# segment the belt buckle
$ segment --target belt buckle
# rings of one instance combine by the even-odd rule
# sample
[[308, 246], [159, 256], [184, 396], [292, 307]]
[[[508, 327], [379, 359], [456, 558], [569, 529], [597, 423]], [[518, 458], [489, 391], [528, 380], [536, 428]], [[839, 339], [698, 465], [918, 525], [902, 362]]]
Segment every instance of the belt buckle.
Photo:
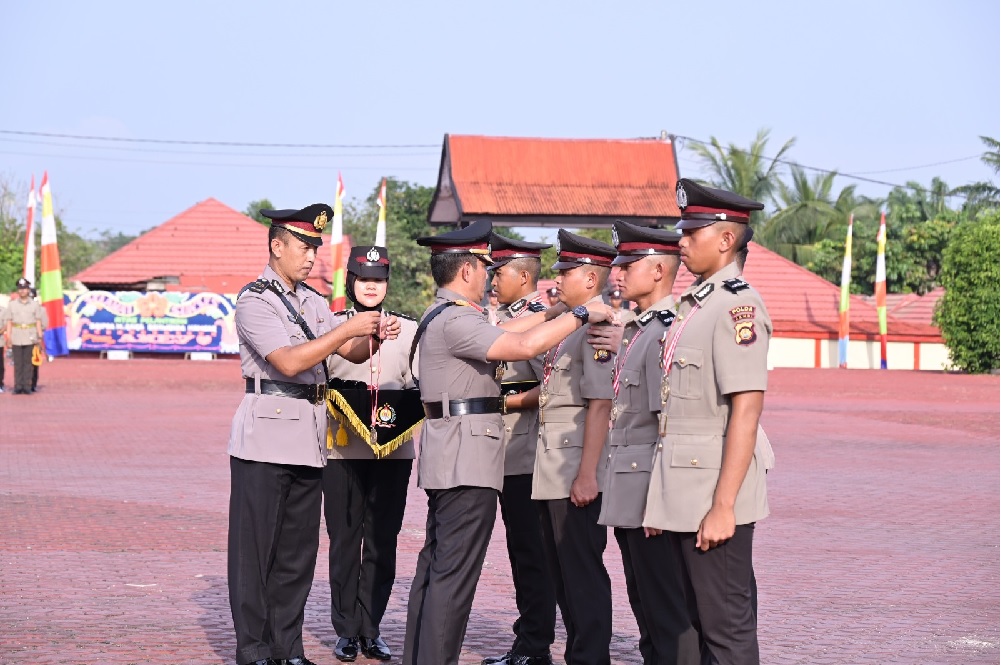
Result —
[[313, 405], [320, 405], [325, 403], [327, 397], [327, 393], [328, 389], [326, 384], [316, 384], [316, 397]]

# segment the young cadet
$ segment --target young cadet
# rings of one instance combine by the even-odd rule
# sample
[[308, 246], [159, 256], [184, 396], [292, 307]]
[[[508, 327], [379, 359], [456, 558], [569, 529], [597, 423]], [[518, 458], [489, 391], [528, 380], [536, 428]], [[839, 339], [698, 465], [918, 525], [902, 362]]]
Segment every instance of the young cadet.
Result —
[[418, 379], [426, 415], [421, 434], [418, 482], [428, 495], [428, 512], [425, 543], [419, 556], [409, 601], [404, 656], [405, 665], [457, 665], [476, 587], [495, 520], [498, 494], [503, 488], [504, 470], [503, 410], [505, 398], [500, 391], [501, 361], [529, 360], [558, 343], [590, 320], [608, 320], [608, 307], [600, 303], [577, 307], [571, 313], [541, 312], [511, 320], [496, 326], [490, 325], [480, 307], [474, 305], [484, 294], [490, 264], [490, 223], [481, 221], [459, 230], [418, 240], [418, 244], [431, 247], [431, 273], [438, 288], [435, 301], [424, 314], [417, 332], [420, 352]]
[[680, 263], [679, 232], [647, 228], [616, 221], [613, 228], [618, 255], [612, 264], [620, 267], [619, 282], [624, 298], [636, 303], [636, 316], [626, 322], [612, 377], [614, 395], [599, 523], [614, 527], [614, 534], [620, 548], [628, 597], [640, 631], [639, 648], [645, 665], [670, 663], [698, 665], [700, 658], [698, 636], [693, 625], [680, 570], [681, 562], [667, 536], [646, 537], [642, 527], [653, 459], [658, 440], [659, 417], [662, 405], [660, 360], [669, 329], [675, 317], [675, 303], [671, 293]]
[[767, 385], [767, 354], [772, 325], [759, 293], [740, 278], [735, 258], [743, 243], [751, 211], [763, 209], [763, 204], [682, 178], [676, 196], [683, 217], [676, 227], [684, 233], [680, 241], [682, 263], [699, 279], [681, 295], [678, 313], [663, 349], [663, 409], [660, 428], [661, 441], [655, 454], [643, 525], [652, 536], [663, 531], [681, 558], [681, 572], [687, 587], [693, 590], [701, 639], [711, 661], [722, 665], [759, 663], [751, 547], [755, 522], [768, 516], [764, 463], [756, 447], [758, 424]]
[[[539, 513], [531, 498], [532, 478], [538, 434], [538, 399], [542, 360], [538, 357], [530, 360], [504, 363], [501, 388], [505, 398], [508, 413], [504, 415], [505, 468], [500, 504], [519, 615], [513, 626], [515, 638], [510, 650], [502, 656], [483, 659], [483, 665], [551, 665], [550, 647], [555, 638], [555, 593], [545, 559]], [[500, 305], [498, 312], [499, 323], [547, 309], [537, 285], [541, 267], [541, 251], [552, 245], [510, 239], [494, 233], [491, 238], [492, 257], [494, 261], [492, 283]]]
[[[342, 662], [352, 662], [361, 654], [377, 660], [390, 660], [393, 654], [379, 632], [396, 576], [397, 540], [403, 522], [408, 486], [415, 454], [411, 429], [420, 421], [407, 418], [409, 411], [387, 401], [387, 394], [419, 404], [419, 395], [415, 388], [409, 365], [409, 351], [417, 329], [416, 320], [391, 312], [400, 322], [399, 338], [382, 344], [369, 361], [358, 365], [335, 355], [328, 360], [332, 388], [340, 388], [342, 395], [361, 398], [356, 408], [351, 402], [343, 407], [350, 410], [354, 421], [363, 423], [365, 438], [349, 426], [331, 418], [327, 464], [323, 471], [324, 516], [329, 540], [329, 576], [331, 592], [331, 622], [339, 637], [333, 653]], [[352, 247], [347, 265], [346, 294], [354, 305], [348, 310], [331, 315], [335, 326], [361, 313], [382, 311], [389, 284], [390, 260], [387, 248], [367, 245]], [[372, 446], [369, 430], [374, 406], [380, 434], [385, 431], [392, 436], [385, 444]], [[368, 387], [382, 388], [382, 399], [373, 406], [369, 401], [380, 394]]]
[[[588, 326], [584, 326], [546, 354], [540, 396], [540, 426], [531, 497], [539, 502], [548, 561], [556, 589], [557, 600], [567, 632], [565, 661], [577, 665], [608, 665], [612, 625], [611, 584], [602, 560], [608, 531], [597, 523], [602, 501], [600, 493], [604, 465], [598, 466], [606, 440], [613, 395], [610, 377], [615, 355], [606, 351], [595, 351], [587, 342]], [[568, 307], [599, 304], [616, 250], [604, 243], [560, 230], [558, 234], [557, 285], [561, 302]]]
[[322, 468], [325, 464], [327, 423], [325, 361], [333, 353], [361, 363], [382, 340], [396, 338], [400, 324], [393, 316], [381, 321], [377, 312], [361, 313], [334, 328], [326, 300], [304, 283], [315, 261], [323, 229], [333, 212], [327, 204], [314, 204], [300, 210], [261, 210], [261, 214], [273, 220], [269, 233], [270, 258], [261, 278], [243, 288], [237, 298], [235, 317], [246, 393], [233, 419], [229, 443], [231, 482], [228, 545], [228, 589], [236, 636], [236, 663], [311, 665], [303, 653], [302, 632], [304, 609], [314, 574], [319, 543]]
[[5, 341], [7, 350], [13, 349], [13, 356], [15, 379], [14, 394], [31, 394], [33, 371], [32, 356], [36, 345], [40, 346], [44, 355], [44, 330], [43, 323], [45, 315], [41, 304], [31, 297], [31, 283], [25, 278], [21, 278], [16, 282], [17, 298], [12, 298], [8, 304], [5, 327]]

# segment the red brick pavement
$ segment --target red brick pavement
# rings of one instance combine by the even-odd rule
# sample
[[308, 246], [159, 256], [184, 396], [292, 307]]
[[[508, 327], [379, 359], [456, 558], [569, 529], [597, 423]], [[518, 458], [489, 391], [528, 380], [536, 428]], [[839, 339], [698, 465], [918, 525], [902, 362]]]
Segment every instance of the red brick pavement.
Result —
[[[150, 359], [116, 362], [73, 357], [42, 367], [42, 390], [34, 396], [0, 396], [0, 663], [230, 663], [234, 649], [225, 580], [225, 549], [228, 473], [225, 445], [231, 416], [240, 398], [239, 366], [230, 360], [205, 363]], [[820, 370], [775, 370], [763, 417], [779, 459], [769, 479], [773, 516], [758, 525], [756, 551], [760, 596], [760, 641], [764, 663], [830, 663], [999, 662], [999, 379], [929, 373]], [[465, 644], [464, 663], [507, 650], [514, 613], [502, 528], [498, 526], [490, 547]], [[384, 625], [385, 638], [399, 653], [403, 637], [406, 598], [426, 513], [423, 492], [412, 489], [400, 545], [399, 578]], [[321, 665], [332, 663], [335, 634], [330, 626], [324, 546], [306, 614], [306, 653]], [[613, 662], [638, 663], [635, 625], [626, 602], [617, 549], [611, 537], [606, 559], [614, 581], [615, 616]]]

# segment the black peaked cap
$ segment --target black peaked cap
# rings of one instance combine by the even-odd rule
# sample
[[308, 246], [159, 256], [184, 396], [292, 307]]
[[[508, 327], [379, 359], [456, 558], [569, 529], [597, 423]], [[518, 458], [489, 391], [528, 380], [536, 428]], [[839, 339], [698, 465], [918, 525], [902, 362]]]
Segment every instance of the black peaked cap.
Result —
[[490, 261], [490, 240], [492, 232], [492, 225], [489, 221], [479, 220], [466, 227], [438, 235], [419, 238], [416, 241], [418, 245], [430, 247], [433, 254], [444, 253], [465, 253], [474, 254]]
[[347, 268], [347, 272], [361, 278], [389, 279], [390, 262], [388, 250], [384, 247], [367, 245], [351, 247]]
[[681, 221], [676, 225], [677, 229], [691, 229], [709, 225], [719, 221], [729, 221], [748, 223], [750, 219], [750, 212], [764, 209], [764, 204], [728, 191], [703, 185], [687, 178], [683, 178], [678, 181], [676, 197], [681, 214]]
[[682, 236], [680, 232], [673, 229], [659, 229], [631, 224], [617, 219], [613, 225], [613, 241], [618, 251], [618, 255], [612, 265], [620, 265], [636, 261], [646, 256], [671, 254], [676, 255], [680, 254], [679, 242]]
[[600, 241], [570, 233], [563, 229], [558, 230], [556, 249], [558, 253], [558, 260], [552, 267], [553, 271], [574, 268], [581, 265], [593, 265], [610, 267], [617, 254], [615, 248]]

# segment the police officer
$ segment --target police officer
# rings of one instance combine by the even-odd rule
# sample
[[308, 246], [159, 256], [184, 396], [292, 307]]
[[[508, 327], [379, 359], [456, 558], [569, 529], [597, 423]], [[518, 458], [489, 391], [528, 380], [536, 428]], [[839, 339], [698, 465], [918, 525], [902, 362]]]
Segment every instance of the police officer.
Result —
[[682, 178], [676, 194], [682, 217], [677, 226], [684, 233], [680, 241], [682, 263], [699, 279], [681, 295], [679, 310], [663, 350], [661, 440], [655, 455], [643, 525], [652, 536], [663, 531], [681, 558], [681, 572], [687, 587], [693, 590], [701, 639], [712, 661], [724, 665], [760, 662], [753, 596], [752, 541], [755, 522], [768, 516], [764, 463], [756, 449], [758, 422], [767, 385], [767, 353], [772, 324], [758, 292], [740, 278], [735, 258], [744, 238], [751, 211], [763, 209], [763, 204]]
[[500, 388], [500, 362], [532, 359], [584, 325], [590, 319], [607, 320], [608, 308], [601, 303], [578, 307], [568, 314], [563, 310], [535, 313], [491, 327], [477, 301], [483, 296], [488, 276], [491, 224], [482, 220], [460, 230], [418, 240], [418, 244], [431, 247], [431, 274], [438, 288], [435, 301], [422, 317], [417, 334], [420, 351], [418, 378], [426, 416], [421, 435], [418, 481], [429, 497], [425, 543], [419, 556], [409, 599], [404, 658], [406, 665], [457, 665], [475, 590], [494, 523], [498, 494], [503, 489], [504, 467], [503, 413], [506, 409]]
[[[610, 378], [614, 354], [596, 351], [587, 344], [587, 326], [575, 332], [545, 355], [540, 396], [540, 424], [531, 497], [539, 501], [546, 550], [567, 635], [565, 661], [577, 665], [607, 665], [610, 661], [609, 649], [612, 627], [611, 585], [602, 558], [607, 539], [607, 529], [597, 523], [601, 505], [600, 489], [604, 466], [599, 464], [606, 441], [613, 394]], [[567, 307], [599, 303], [617, 250], [604, 243], [562, 230], [558, 231], [556, 279], [561, 301]]]
[[[380, 635], [380, 624], [385, 613], [396, 576], [397, 537], [402, 527], [408, 486], [415, 454], [413, 440], [408, 428], [392, 440], [391, 451], [377, 454], [368, 440], [363, 440], [358, 433], [332, 419], [330, 442], [337, 441], [337, 445], [328, 445], [328, 461], [323, 473], [324, 515], [329, 540], [329, 576], [331, 592], [331, 622], [339, 637], [333, 653], [343, 662], [353, 662], [360, 653], [377, 660], [389, 660], [393, 654]], [[368, 363], [356, 364], [334, 355], [328, 362], [331, 376], [340, 381], [356, 381], [365, 386], [376, 386], [385, 390], [398, 390], [415, 386], [407, 358], [417, 327], [416, 320], [391, 312], [400, 320], [401, 331], [397, 339], [383, 343]], [[353, 304], [352, 308], [332, 315], [335, 327], [364, 312], [382, 312], [389, 282], [390, 258], [386, 247], [358, 246], [351, 248], [347, 269], [346, 294]], [[369, 425], [370, 413], [355, 414]]]
[[304, 283], [315, 261], [322, 231], [333, 212], [327, 204], [314, 204], [300, 210], [261, 210], [261, 214], [273, 220], [269, 233], [270, 259], [259, 280], [246, 286], [238, 296], [235, 315], [246, 394], [234, 416], [229, 443], [231, 486], [228, 550], [228, 586], [237, 644], [236, 663], [311, 665], [303, 654], [302, 631], [304, 608], [312, 582], [319, 542], [322, 468], [326, 461], [325, 359], [334, 353], [358, 363], [368, 358], [372, 335], [392, 340], [399, 332], [399, 324], [392, 316], [381, 323], [378, 312], [361, 313], [334, 328], [325, 299]]
[[[506, 541], [519, 615], [513, 626], [515, 638], [510, 650], [502, 656], [484, 659], [482, 665], [548, 665], [552, 663], [550, 647], [555, 638], [555, 594], [545, 559], [539, 513], [531, 499], [532, 477], [538, 433], [538, 399], [542, 360], [538, 357], [531, 360], [504, 363], [501, 389], [505, 396], [508, 413], [503, 416], [505, 453], [503, 486], [500, 496], [501, 515], [505, 524]], [[500, 323], [546, 309], [537, 285], [541, 267], [541, 251], [551, 245], [511, 239], [494, 233], [491, 240], [493, 262], [492, 283], [499, 302], [498, 316]]]
[[12, 349], [15, 375], [15, 385], [14, 394], [30, 394], [32, 390], [32, 377], [33, 373], [32, 354], [35, 346], [39, 344], [41, 352], [45, 352], [44, 345], [43, 312], [40, 303], [31, 298], [31, 283], [25, 278], [20, 278], [16, 284], [18, 297], [10, 301], [8, 308], [5, 340], [8, 349]]
[[611, 380], [614, 395], [599, 523], [614, 527], [614, 534], [620, 548], [628, 596], [640, 633], [639, 648], [645, 664], [673, 663], [697, 665], [700, 660], [698, 636], [693, 624], [680, 571], [680, 562], [667, 536], [646, 537], [642, 527], [653, 457], [658, 441], [662, 372], [659, 364], [667, 335], [676, 314], [672, 290], [680, 263], [677, 231], [647, 228], [616, 221], [613, 227], [618, 256], [612, 264], [620, 267], [619, 282], [624, 298], [635, 302], [637, 315], [626, 324]]
[[7, 325], [9, 314], [8, 308], [4, 306], [0, 306], [0, 395], [4, 392], [5, 369], [7, 362], [7, 352], [9, 348], [6, 342], [7, 336]]

